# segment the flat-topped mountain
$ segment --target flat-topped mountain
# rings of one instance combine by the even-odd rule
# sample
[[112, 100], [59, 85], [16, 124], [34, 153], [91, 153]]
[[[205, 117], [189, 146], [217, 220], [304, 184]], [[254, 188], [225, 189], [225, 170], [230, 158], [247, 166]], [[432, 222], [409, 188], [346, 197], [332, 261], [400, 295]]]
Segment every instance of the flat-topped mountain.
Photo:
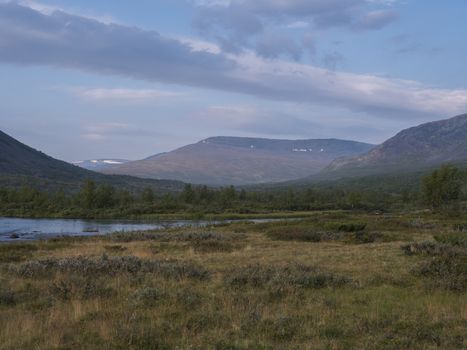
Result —
[[199, 184], [220, 185], [236, 185], [283, 181], [295, 179], [319, 172], [338, 157], [357, 155], [367, 152], [373, 145], [358, 142], [333, 139], [313, 140], [284, 140], [236, 137], [212, 137], [167, 153], [159, 154], [143, 160], [131, 162], [102, 170], [106, 174], [130, 175], [145, 178], [159, 179], [164, 178]]
[[60, 160], [55, 159], [18, 141], [10, 136], [0, 131], [0, 185], [18, 186], [24, 183], [32, 183], [41, 186], [54, 188], [61, 187], [67, 189], [76, 188], [86, 179], [91, 179], [101, 183], [107, 183], [128, 188], [141, 188], [147, 186], [160, 190], [175, 190], [183, 188], [183, 184], [175, 181], [157, 181], [145, 180], [123, 176], [109, 176], [84, 169]]
[[382, 144], [374, 148], [365, 154], [353, 157], [337, 159], [326, 168], [323, 174], [339, 173], [345, 175], [384, 172], [395, 172], [403, 170], [421, 169], [445, 163], [454, 163], [467, 161], [467, 113], [453, 118], [424, 124], [404, 130]]

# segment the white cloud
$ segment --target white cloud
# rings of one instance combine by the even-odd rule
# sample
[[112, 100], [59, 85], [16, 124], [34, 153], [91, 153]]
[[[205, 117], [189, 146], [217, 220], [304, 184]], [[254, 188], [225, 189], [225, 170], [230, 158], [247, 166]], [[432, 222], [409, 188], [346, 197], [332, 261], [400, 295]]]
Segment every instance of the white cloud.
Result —
[[173, 92], [150, 89], [136, 89], [114, 88], [90, 88], [77, 87], [67, 89], [74, 95], [87, 100], [94, 101], [106, 101], [130, 103], [135, 103], [159, 101], [159, 100], [185, 96], [182, 94]]
[[[48, 16], [23, 7], [11, 5], [0, 5], [0, 61], [27, 65], [43, 65], [73, 69], [105, 75], [117, 75], [141, 80], [176, 84], [245, 94], [271, 100], [340, 107], [381, 118], [406, 118], [413, 114], [433, 116], [448, 116], [467, 111], [467, 90], [443, 89], [408, 80], [394, 79], [367, 74], [361, 74], [333, 71], [308, 64], [289, 62], [278, 59], [270, 60], [259, 57], [253, 52], [248, 50], [241, 54], [227, 54], [213, 44], [204, 44], [199, 41], [179, 40], [166, 37], [157, 33], [120, 25], [108, 25], [72, 15]], [[169, 97], [163, 92], [151, 90], [111, 89], [84, 89], [78, 92], [85, 98], [97, 100], [148, 100]]]
[[[32, 0], [17, 0], [16, 3], [30, 8], [35, 10], [43, 14], [47, 15], [51, 15], [56, 12], [64, 12], [75, 15], [81, 16], [101, 22], [106, 24], [119, 23], [119, 21], [110, 15], [103, 14], [98, 15], [81, 9], [71, 8], [67, 8], [55, 6]], [[13, 0], [0, 0], [0, 4], [3, 3], [8, 3]]]

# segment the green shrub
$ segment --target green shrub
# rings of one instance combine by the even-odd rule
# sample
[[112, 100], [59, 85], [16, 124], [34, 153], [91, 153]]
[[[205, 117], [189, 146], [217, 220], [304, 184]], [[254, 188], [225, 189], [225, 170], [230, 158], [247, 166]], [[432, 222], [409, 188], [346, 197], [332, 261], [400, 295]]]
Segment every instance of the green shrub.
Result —
[[159, 302], [166, 296], [164, 292], [160, 288], [150, 287], [145, 287], [135, 291], [129, 298], [129, 300], [139, 306], [155, 306]]
[[191, 244], [195, 251], [200, 253], [223, 252], [233, 252], [234, 250], [241, 249], [242, 245], [232, 243], [227, 241], [209, 240], [200, 240], [195, 242]]
[[434, 236], [434, 239], [438, 242], [455, 246], [461, 247], [467, 249], [467, 232], [455, 232], [457, 233], [453, 233], [438, 235]]
[[359, 244], [365, 244], [379, 242], [385, 241], [390, 238], [389, 237], [377, 232], [356, 231], [350, 238], [349, 241], [352, 242]]
[[179, 232], [175, 233], [165, 232], [141, 232], [129, 233], [121, 232], [110, 235], [106, 238], [112, 241], [119, 242], [146, 241], [173, 242], [189, 242], [204, 241], [208, 240], [213, 241], [229, 241], [242, 239], [246, 236], [242, 234], [228, 234], [212, 232]]
[[103, 279], [98, 279], [90, 277], [84, 277], [73, 275], [69, 276], [63, 277], [53, 282], [49, 288], [50, 294], [53, 297], [61, 300], [80, 299], [87, 299], [96, 297], [105, 298], [112, 296], [114, 292], [113, 288], [108, 287]]
[[0, 305], [7, 305], [5, 306], [15, 305], [16, 303], [16, 296], [14, 292], [10, 289], [2, 287], [0, 287]]
[[315, 242], [319, 242], [337, 240], [343, 237], [343, 235], [338, 233], [312, 231], [314, 230], [307, 228], [305, 229], [297, 227], [299, 228], [278, 227], [269, 230], [266, 234], [267, 237], [273, 240], [284, 241], [292, 241]]
[[247, 286], [258, 288], [264, 288], [291, 287], [309, 289], [316, 289], [330, 287], [341, 287], [350, 284], [352, 280], [348, 277], [338, 276], [332, 273], [314, 267], [297, 264], [286, 266], [264, 266], [256, 264], [238, 268], [232, 271], [225, 277], [224, 281], [228, 286], [239, 288]]
[[332, 222], [328, 222], [324, 224], [324, 228], [328, 230], [342, 232], [356, 232], [365, 230], [367, 225], [366, 223], [346, 223]]
[[151, 273], [160, 275], [165, 278], [180, 280], [186, 278], [205, 280], [209, 279], [210, 275], [208, 271], [200, 266], [183, 262], [173, 261], [144, 260], [134, 256], [108, 257], [104, 255], [100, 258], [82, 256], [59, 259], [54, 258], [42, 260], [35, 260], [24, 263], [18, 266], [10, 266], [10, 270], [22, 277], [31, 278], [49, 276], [59, 273], [77, 273], [83, 276], [96, 276], [103, 275], [112, 276], [125, 273], [129, 274], [146, 273]]
[[437, 256], [419, 265], [414, 272], [418, 275], [429, 278], [434, 286], [458, 292], [465, 292], [467, 289], [467, 254], [454, 255], [443, 255]]
[[438, 256], [444, 255], [445, 256], [452, 256], [466, 254], [466, 250], [460, 247], [453, 245], [445, 244], [429, 241], [424, 242], [420, 242], [412, 243], [401, 246], [401, 248], [405, 254], [410, 256], [413, 255]]
[[203, 297], [199, 292], [195, 290], [191, 287], [187, 287], [179, 289], [178, 289], [175, 296], [178, 303], [182, 305], [186, 308], [190, 308], [191, 309], [200, 305], [203, 299]]

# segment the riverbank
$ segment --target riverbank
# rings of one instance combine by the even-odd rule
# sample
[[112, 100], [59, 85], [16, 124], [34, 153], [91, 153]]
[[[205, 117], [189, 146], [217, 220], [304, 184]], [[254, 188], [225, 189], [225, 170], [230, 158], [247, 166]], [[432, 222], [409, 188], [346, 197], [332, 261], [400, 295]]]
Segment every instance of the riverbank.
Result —
[[79, 212], [81, 213], [62, 213], [58, 214], [42, 213], [27, 213], [19, 211], [7, 212], [0, 212], [0, 217], [20, 218], [31, 219], [56, 219], [111, 220], [136, 220], [159, 221], [182, 220], [203, 220], [210, 221], [233, 220], [268, 219], [295, 218], [305, 218], [313, 216], [323, 212], [346, 212], [343, 210], [331, 210], [327, 211], [273, 211], [245, 213], [235, 212], [214, 213], [190, 212], [159, 213], [133, 215], [122, 215], [111, 212], [93, 213]]
[[455, 228], [466, 218], [448, 219], [427, 215], [374, 215], [359, 213], [322, 213], [308, 219], [269, 223], [241, 223], [203, 228], [182, 228], [140, 233], [119, 233], [106, 236], [56, 239], [0, 246], [0, 343], [3, 349], [356, 349], [461, 349], [466, 347], [465, 328], [467, 314], [465, 262], [466, 252], [465, 235]]

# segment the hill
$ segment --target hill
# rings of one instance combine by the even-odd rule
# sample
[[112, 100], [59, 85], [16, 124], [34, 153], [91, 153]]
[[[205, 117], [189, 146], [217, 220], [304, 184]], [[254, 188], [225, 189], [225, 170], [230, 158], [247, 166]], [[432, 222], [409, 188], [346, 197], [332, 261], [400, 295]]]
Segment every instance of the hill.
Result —
[[339, 157], [361, 154], [371, 149], [373, 145], [351, 141], [346, 141], [334, 139], [314, 140], [283, 140], [235, 137], [213, 137], [201, 141], [195, 144], [189, 145], [170, 152], [156, 155], [140, 161], [132, 162], [102, 170], [106, 174], [128, 175], [156, 179], [164, 178], [199, 184], [220, 185], [237, 185], [284, 181], [295, 179], [319, 172], [335, 159]]
[[148, 186], [161, 191], [177, 190], [182, 188], [183, 184], [175, 181], [169, 181], [165, 180], [157, 181], [153, 181], [145, 180], [123, 176], [109, 176], [87, 170], [53, 158], [20, 142], [0, 130], [0, 185], [16, 187], [26, 183], [49, 189], [61, 187], [70, 190], [78, 188], [85, 179], [91, 179], [100, 183], [106, 183], [130, 189], [137, 189]]
[[337, 159], [328, 166], [320, 175], [327, 178], [332, 177], [340, 177], [417, 170], [431, 168], [446, 163], [460, 163], [467, 160], [467, 113], [449, 119], [428, 123], [404, 130], [377, 147], [362, 155], [354, 157]]

